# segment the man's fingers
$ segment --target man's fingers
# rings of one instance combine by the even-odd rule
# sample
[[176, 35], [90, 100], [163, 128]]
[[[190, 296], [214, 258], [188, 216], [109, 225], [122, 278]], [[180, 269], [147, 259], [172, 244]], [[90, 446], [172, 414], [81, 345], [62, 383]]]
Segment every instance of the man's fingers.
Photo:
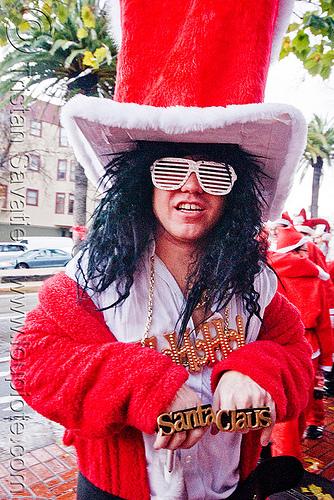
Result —
[[185, 449], [191, 448], [193, 446], [201, 439], [207, 430], [209, 428], [205, 427], [204, 428], [200, 428], [187, 432], [187, 435], [180, 448]]
[[194, 429], [189, 431], [176, 432], [171, 435], [167, 436], [162, 436], [158, 434], [154, 444], [154, 449], [164, 449], [175, 450], [180, 448], [185, 449], [191, 448], [193, 446], [200, 440], [208, 428], [203, 428]]
[[162, 436], [158, 433], [157, 437], [154, 444], [154, 448], [157, 450], [162, 449], [167, 449], [174, 450], [180, 447], [182, 443], [186, 440], [186, 433], [187, 432], [183, 431], [182, 432], [178, 432], [171, 435], [166, 436]]
[[276, 421], [276, 409], [275, 405], [272, 401], [270, 405], [269, 403], [268, 405], [270, 409], [271, 417], [271, 425], [263, 430], [261, 436], [261, 444], [262, 446], [266, 446], [269, 444], [272, 432], [273, 432], [274, 425]]

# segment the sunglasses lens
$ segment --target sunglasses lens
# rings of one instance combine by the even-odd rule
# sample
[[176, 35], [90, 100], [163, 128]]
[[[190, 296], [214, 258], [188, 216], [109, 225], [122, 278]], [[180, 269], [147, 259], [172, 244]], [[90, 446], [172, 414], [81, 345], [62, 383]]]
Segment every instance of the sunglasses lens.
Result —
[[223, 164], [217, 164], [206, 162], [204, 162], [199, 165], [199, 173], [202, 185], [206, 192], [216, 195], [223, 195], [228, 193], [231, 191], [234, 181], [232, 177], [231, 167]]
[[182, 186], [188, 172], [189, 166], [188, 161], [180, 159], [180, 161], [173, 159], [164, 158], [155, 162], [152, 172], [152, 175], [155, 186], [161, 189], [169, 190], [173, 190], [177, 189]]
[[215, 195], [224, 195], [230, 192], [236, 179], [236, 175], [233, 168], [223, 163], [219, 163], [203, 161], [193, 162], [195, 161], [179, 158], [163, 158], [154, 162], [151, 169], [153, 184], [158, 188], [166, 190], [175, 190], [180, 188], [186, 181], [191, 172], [195, 172], [202, 188], [207, 193]]

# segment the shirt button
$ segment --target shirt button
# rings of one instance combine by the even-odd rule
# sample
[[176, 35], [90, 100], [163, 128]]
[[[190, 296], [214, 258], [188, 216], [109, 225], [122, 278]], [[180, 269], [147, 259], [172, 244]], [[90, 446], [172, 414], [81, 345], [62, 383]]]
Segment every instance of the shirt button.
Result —
[[192, 459], [192, 458], [189, 454], [187, 457], [186, 455], [185, 461], [186, 463], [190, 463]]

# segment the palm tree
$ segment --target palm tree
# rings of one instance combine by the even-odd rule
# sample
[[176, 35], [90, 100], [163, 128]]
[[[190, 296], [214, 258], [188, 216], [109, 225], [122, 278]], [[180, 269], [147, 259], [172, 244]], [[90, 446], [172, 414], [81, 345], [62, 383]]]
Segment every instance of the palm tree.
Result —
[[[41, 8], [39, 0], [3, 0], [0, 28], [0, 45], [6, 46], [7, 53], [0, 65], [0, 95], [9, 97], [2, 100], [2, 106], [15, 97], [15, 82], [21, 82], [16, 95], [21, 95], [25, 92], [30, 91], [28, 99], [37, 98], [42, 94], [60, 99], [64, 103], [76, 93], [97, 96], [112, 97], [115, 79], [117, 51], [108, 33], [106, 13], [103, 8], [103, 0], [46, 0]], [[81, 166], [76, 169], [76, 193], [74, 205], [74, 217], [75, 225], [83, 226], [86, 222], [86, 205], [87, 181]], [[42, 90], [37, 85], [43, 83]]]
[[304, 172], [311, 166], [313, 169], [312, 192], [311, 213], [311, 218], [318, 218], [318, 202], [321, 174], [322, 176], [324, 160], [328, 162], [329, 165], [334, 156], [334, 128], [332, 122], [326, 122], [316, 115], [315, 114], [308, 126], [307, 145], [300, 166], [304, 168]]

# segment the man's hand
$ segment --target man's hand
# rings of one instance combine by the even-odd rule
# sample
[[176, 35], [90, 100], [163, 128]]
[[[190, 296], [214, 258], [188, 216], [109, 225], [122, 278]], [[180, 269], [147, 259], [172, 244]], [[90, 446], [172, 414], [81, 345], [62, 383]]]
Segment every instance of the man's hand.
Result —
[[[207, 431], [207, 427], [201, 427], [187, 431], [177, 432], [171, 435], [165, 435], [163, 436], [158, 433], [153, 447], [157, 450], [163, 448], [173, 450], [180, 448], [190, 448], [196, 444]], [[185, 410], [189, 408], [197, 407], [203, 403], [197, 395], [195, 391], [190, 388], [185, 384], [183, 384], [177, 393], [173, 401], [166, 410], [166, 413]]]
[[[219, 410], [229, 410], [249, 408], [256, 408], [266, 406], [271, 410], [272, 426], [263, 429], [261, 437], [261, 445], [265, 446], [269, 443], [274, 424], [276, 420], [276, 410], [275, 403], [270, 394], [249, 377], [239, 372], [230, 370], [224, 373], [221, 378], [214, 393], [213, 404], [213, 408], [216, 413]], [[249, 430], [243, 432], [249, 432]]]

